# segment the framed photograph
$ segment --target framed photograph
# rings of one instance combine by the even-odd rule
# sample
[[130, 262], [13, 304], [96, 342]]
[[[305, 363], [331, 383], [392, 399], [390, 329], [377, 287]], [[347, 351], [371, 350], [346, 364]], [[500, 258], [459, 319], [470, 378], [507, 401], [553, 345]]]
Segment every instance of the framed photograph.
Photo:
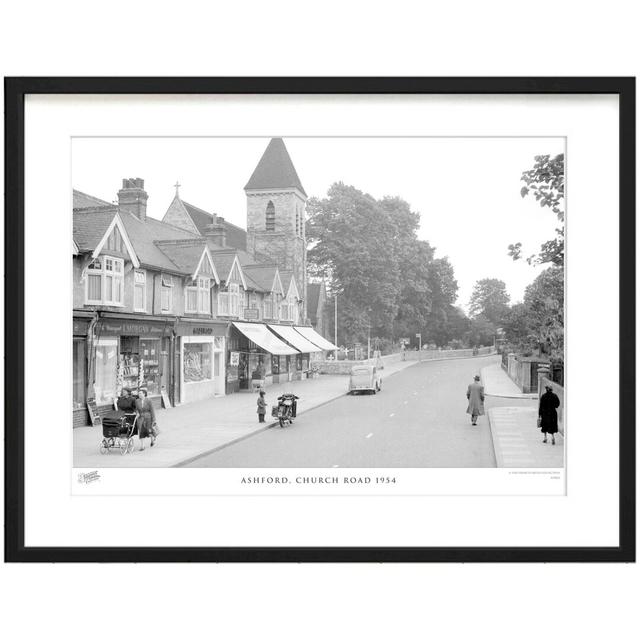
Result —
[[635, 78], [6, 78], [5, 83], [6, 360], [5, 558], [14, 562], [267, 562], [635, 562]]

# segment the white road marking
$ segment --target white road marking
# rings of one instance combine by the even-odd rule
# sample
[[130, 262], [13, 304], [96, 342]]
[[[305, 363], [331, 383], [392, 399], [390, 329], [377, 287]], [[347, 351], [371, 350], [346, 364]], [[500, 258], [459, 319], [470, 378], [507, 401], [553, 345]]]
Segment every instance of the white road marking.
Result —
[[333, 466], [333, 468], [337, 468], [340, 466], [336, 464], [331, 466]]
[[372, 437], [373, 435], [373, 433], [370, 433], [364, 437], [367, 438], [367, 439]]
[[396, 414], [392, 413], [388, 416], [391, 417], [392, 417]]
[[405, 406], [408, 402], [406, 399], [404, 402]]

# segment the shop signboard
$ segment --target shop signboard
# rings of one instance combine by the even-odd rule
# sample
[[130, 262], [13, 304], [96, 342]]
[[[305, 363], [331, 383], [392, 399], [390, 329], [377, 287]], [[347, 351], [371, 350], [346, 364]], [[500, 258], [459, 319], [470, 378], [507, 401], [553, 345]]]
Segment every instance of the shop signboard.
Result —
[[229, 362], [231, 366], [238, 366], [239, 364], [239, 352], [231, 352], [230, 355], [230, 362]]
[[131, 320], [125, 320], [105, 319], [100, 322], [98, 330], [99, 334], [103, 336], [115, 335], [120, 336], [148, 336], [161, 337], [168, 334], [172, 328], [172, 324], [168, 323], [156, 323], [142, 322]]
[[244, 308], [244, 318], [247, 320], [259, 320], [259, 310], [256, 308]]
[[227, 330], [227, 323], [203, 323], [179, 322], [176, 329], [177, 336], [215, 336], [222, 337], [226, 336]]

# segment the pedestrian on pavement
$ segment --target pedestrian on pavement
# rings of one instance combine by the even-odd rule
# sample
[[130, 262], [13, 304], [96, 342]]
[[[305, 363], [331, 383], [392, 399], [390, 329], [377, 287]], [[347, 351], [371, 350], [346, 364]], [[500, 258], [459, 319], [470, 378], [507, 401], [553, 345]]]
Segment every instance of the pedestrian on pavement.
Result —
[[555, 445], [555, 435], [558, 431], [558, 418], [557, 409], [560, 404], [559, 398], [553, 391], [550, 385], [545, 386], [546, 392], [540, 397], [539, 406], [539, 412], [538, 425], [541, 429], [544, 435], [543, 443], [547, 443], [547, 434], [551, 434], [552, 444]]
[[265, 394], [264, 390], [260, 390], [258, 399], [257, 400], [257, 411], [260, 424], [265, 422], [266, 409], [266, 405]]
[[136, 407], [139, 413], [138, 424], [138, 435], [140, 443], [140, 451], [144, 450], [144, 439], [151, 437], [151, 442], [150, 446], [153, 447], [155, 443], [155, 433], [156, 421], [154, 408], [146, 389], [141, 389], [139, 393], [139, 397], [136, 403]]
[[471, 425], [477, 425], [477, 419], [479, 415], [484, 415], [484, 387], [480, 383], [480, 376], [476, 375], [474, 378], [474, 382], [468, 385], [466, 396], [469, 402], [468, 404], [467, 413], [471, 415]]

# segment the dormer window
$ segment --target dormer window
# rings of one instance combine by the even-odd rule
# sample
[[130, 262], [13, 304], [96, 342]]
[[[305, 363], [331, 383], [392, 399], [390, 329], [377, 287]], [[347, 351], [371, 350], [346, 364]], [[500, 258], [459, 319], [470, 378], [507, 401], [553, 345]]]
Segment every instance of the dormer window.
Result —
[[239, 317], [240, 299], [240, 286], [236, 283], [230, 283], [228, 287], [229, 295], [229, 299], [230, 315], [235, 317]]
[[197, 277], [192, 284], [186, 288], [186, 313], [211, 314], [210, 292], [210, 279], [206, 277]]
[[87, 268], [85, 296], [86, 304], [116, 306], [123, 306], [124, 261], [120, 258], [101, 256], [92, 261]]

